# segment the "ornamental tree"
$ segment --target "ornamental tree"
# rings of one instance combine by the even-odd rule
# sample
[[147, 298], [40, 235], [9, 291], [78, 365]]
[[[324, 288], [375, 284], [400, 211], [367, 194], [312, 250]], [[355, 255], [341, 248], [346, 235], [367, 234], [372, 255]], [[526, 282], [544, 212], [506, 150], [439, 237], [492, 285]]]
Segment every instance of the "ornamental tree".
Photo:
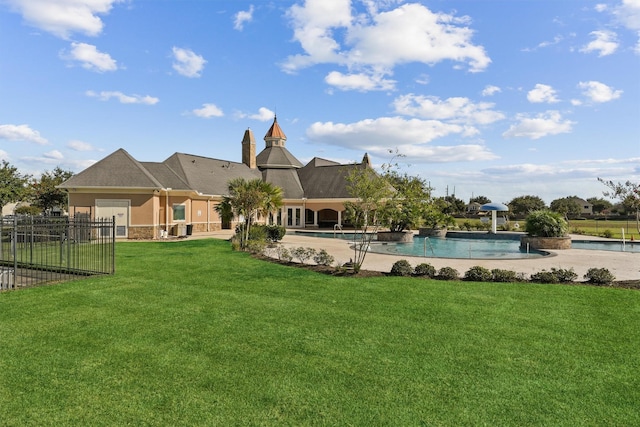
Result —
[[609, 180], [608, 181], [598, 177], [598, 180], [610, 189], [607, 191], [603, 192], [603, 196], [619, 200], [624, 205], [636, 213], [636, 225], [638, 233], [640, 233], [640, 183], [630, 181], [626, 181], [625, 183], [616, 182]]
[[244, 225], [240, 231], [240, 246], [243, 250], [246, 249], [252, 225], [259, 214], [265, 215], [276, 210], [282, 206], [282, 190], [278, 187], [270, 183], [262, 181], [261, 179], [246, 180], [243, 178], [236, 178], [228, 183], [229, 195], [226, 195], [220, 205], [219, 213], [223, 215], [225, 210], [230, 206], [234, 214], [238, 217], [244, 217]]

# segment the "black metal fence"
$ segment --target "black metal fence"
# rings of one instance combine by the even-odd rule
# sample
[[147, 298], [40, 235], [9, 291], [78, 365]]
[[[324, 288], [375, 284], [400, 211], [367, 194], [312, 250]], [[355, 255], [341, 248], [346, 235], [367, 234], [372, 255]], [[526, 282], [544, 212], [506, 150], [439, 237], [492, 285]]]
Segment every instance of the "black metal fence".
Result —
[[73, 217], [25, 216], [12, 216], [2, 217], [0, 223], [0, 289], [4, 290], [50, 282], [65, 281], [94, 275], [113, 274], [115, 270], [115, 218], [92, 219], [87, 215], [77, 215]]

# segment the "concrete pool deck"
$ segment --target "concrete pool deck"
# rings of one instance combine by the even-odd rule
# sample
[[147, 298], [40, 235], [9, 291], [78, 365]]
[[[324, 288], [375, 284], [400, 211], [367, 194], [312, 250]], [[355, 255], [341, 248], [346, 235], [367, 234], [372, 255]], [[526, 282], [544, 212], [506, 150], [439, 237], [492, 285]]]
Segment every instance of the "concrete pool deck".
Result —
[[[573, 268], [578, 277], [577, 281], [582, 281], [584, 275], [589, 268], [606, 268], [615, 276], [617, 281], [640, 280], [640, 253], [621, 252], [596, 250], [570, 249], [566, 250], [551, 251], [553, 256], [528, 259], [499, 259], [493, 260], [479, 259], [441, 258], [387, 255], [369, 252], [366, 256], [362, 269], [389, 273], [393, 264], [400, 259], [405, 259], [415, 266], [426, 261], [437, 269], [444, 267], [455, 268], [462, 275], [473, 266], [481, 266], [489, 269], [500, 268], [530, 275], [537, 272], [554, 268]], [[354, 257], [354, 252], [348, 240], [306, 236], [302, 234], [296, 234], [294, 230], [289, 230], [281, 242], [286, 248], [305, 247], [310, 247], [317, 250], [324, 249], [335, 258], [337, 263], [344, 264]], [[190, 238], [203, 238], [208, 237], [224, 239], [228, 239], [234, 234], [230, 230], [208, 233], [197, 236], [190, 236]], [[571, 235], [573, 240], [593, 240], [616, 241], [611, 239], [603, 239], [591, 236]]]

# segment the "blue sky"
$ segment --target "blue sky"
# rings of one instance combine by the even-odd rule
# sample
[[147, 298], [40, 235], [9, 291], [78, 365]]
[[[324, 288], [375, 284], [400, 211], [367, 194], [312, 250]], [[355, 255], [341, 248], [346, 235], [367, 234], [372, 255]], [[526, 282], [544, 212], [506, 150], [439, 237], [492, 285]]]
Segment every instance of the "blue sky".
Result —
[[0, 0], [0, 157], [33, 176], [57, 167], [78, 172], [121, 147], [141, 161], [162, 161], [176, 151], [240, 162], [240, 144], [245, 129], [252, 128], [258, 140], [258, 150], [275, 114], [288, 139], [287, 148], [304, 163], [317, 156], [344, 162], [360, 161], [367, 151], [375, 165], [396, 161], [405, 172], [429, 180], [437, 195], [454, 194], [464, 200], [480, 194], [500, 203], [522, 195], [539, 195], [547, 203], [562, 196], [601, 197], [604, 187], [596, 178], [640, 181], [640, 0], [591, 1], [587, 0], [434, 0], [430, 1], [366, 0], [249, 1], [239, 0]]

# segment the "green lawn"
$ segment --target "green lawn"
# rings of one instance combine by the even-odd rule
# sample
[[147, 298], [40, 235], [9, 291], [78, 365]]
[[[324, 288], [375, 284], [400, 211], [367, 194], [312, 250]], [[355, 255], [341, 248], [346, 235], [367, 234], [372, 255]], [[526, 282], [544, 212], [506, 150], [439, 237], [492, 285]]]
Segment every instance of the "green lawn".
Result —
[[247, 254], [232, 252], [227, 241], [197, 240], [176, 243], [118, 243], [116, 275], [0, 294], [0, 425], [7, 426], [193, 425], [206, 426], [288, 425], [373, 426], [506, 425], [625, 426], [640, 425], [640, 291], [582, 286], [448, 282], [386, 277], [363, 279], [332, 277], [252, 259]]

